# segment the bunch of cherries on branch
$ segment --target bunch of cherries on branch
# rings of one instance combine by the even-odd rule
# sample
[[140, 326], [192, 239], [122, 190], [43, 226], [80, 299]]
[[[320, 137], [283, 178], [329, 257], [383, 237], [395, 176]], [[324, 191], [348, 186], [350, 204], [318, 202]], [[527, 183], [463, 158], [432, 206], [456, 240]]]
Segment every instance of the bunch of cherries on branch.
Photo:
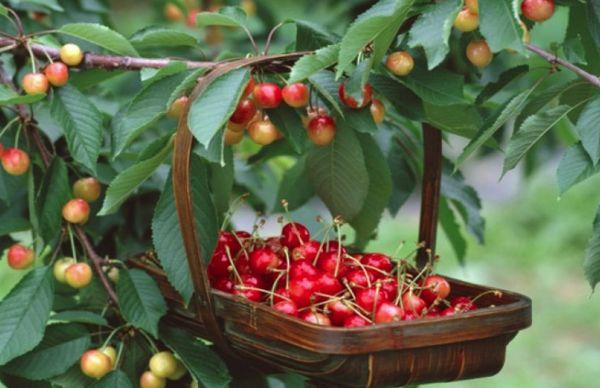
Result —
[[[314, 324], [349, 328], [369, 325], [428, 318], [445, 317], [477, 309], [476, 301], [482, 294], [473, 298], [462, 296], [452, 296], [450, 284], [444, 277], [432, 273], [432, 266], [428, 265], [419, 271], [405, 260], [395, 260], [383, 253], [350, 253], [341, 242], [338, 219], [325, 229], [338, 231], [338, 239], [320, 241], [314, 239], [303, 224], [295, 222], [286, 223], [278, 237], [262, 238], [257, 235], [257, 227], [253, 234], [243, 231], [221, 231], [217, 246], [208, 266], [208, 272], [211, 284], [214, 289], [253, 301], [263, 303], [280, 312]], [[497, 291], [493, 291], [498, 297], [502, 295]]]

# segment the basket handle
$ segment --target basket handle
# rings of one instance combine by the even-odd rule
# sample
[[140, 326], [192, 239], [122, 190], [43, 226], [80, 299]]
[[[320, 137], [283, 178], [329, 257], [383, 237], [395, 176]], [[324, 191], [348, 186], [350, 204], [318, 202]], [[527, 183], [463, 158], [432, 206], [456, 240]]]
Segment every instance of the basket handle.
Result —
[[419, 249], [417, 256], [417, 266], [421, 268], [428, 264], [431, 258], [435, 256], [436, 236], [438, 221], [438, 217], [440, 196], [442, 164], [442, 139], [441, 132], [428, 124], [423, 123], [424, 166], [422, 184], [420, 221], [419, 232], [419, 242], [424, 245]]

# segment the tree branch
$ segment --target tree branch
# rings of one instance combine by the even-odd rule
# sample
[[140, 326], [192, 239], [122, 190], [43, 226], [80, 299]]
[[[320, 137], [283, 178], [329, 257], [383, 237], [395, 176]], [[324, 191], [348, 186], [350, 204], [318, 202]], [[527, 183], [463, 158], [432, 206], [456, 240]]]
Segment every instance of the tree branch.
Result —
[[537, 46], [530, 44], [525, 44], [525, 46], [528, 50], [533, 52], [549, 62], [553, 64], [557, 64], [562, 66], [570, 70], [589, 83], [597, 87], [600, 87], [600, 78], [594, 75], [567, 61], [562, 59], [557, 56], [546, 51]]

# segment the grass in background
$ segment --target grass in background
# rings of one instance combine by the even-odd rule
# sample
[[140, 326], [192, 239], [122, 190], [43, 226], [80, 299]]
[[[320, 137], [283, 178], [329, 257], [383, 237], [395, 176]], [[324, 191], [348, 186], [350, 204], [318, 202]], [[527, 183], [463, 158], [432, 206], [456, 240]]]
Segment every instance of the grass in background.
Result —
[[[533, 301], [533, 325], [519, 334], [509, 345], [504, 369], [497, 375], [491, 378], [435, 385], [430, 387], [545, 387], [564, 387], [573, 388], [594, 386], [600, 363], [600, 308], [599, 297], [593, 294], [583, 274], [582, 265], [585, 249], [596, 211], [600, 179], [594, 179], [577, 186], [558, 201], [553, 176], [540, 176], [527, 186], [518, 197], [506, 203], [489, 205], [483, 209], [486, 220], [486, 244], [480, 247], [471, 238], [464, 268], [459, 266], [445, 237], [441, 234], [437, 252], [442, 256], [438, 269], [440, 273], [473, 282], [511, 290], [528, 295]], [[417, 241], [417, 220], [414, 216], [403, 219], [401, 214], [397, 220], [385, 220], [381, 226], [379, 238], [368, 246], [368, 250], [392, 253], [401, 238], [411, 243]]]

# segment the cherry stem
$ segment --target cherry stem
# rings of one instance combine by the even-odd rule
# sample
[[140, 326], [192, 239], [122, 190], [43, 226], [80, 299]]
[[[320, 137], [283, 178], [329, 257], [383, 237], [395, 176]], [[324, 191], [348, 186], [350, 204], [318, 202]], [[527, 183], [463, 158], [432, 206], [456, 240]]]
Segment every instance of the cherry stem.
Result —
[[124, 348], [124, 343], [122, 342], [120, 342], [116, 360], [114, 365], [113, 368], [114, 369], [118, 369], [122, 356]]
[[226, 251], [226, 255], [230, 264], [233, 273], [236, 278], [236, 280], [241, 284], [243, 284], [243, 281], [239, 273], [238, 272], [234, 262], [231, 256], [229, 246], [224, 247]]
[[267, 38], [264, 50], [263, 55], [268, 55], [269, 47], [270, 49], [270, 44], [274, 35], [274, 33], [285, 23], [281, 22], [280, 23], [273, 27], [270, 31]]
[[374, 322], [359, 310], [362, 309], [351, 301], [345, 300], [341, 302], [356, 314], [367, 321], [372, 324]]
[[13, 124], [19, 120], [20, 118], [19, 116], [15, 116], [12, 120], [8, 122], [5, 126], [0, 132], [0, 138], [11, 128]]
[[146, 333], [142, 330], [138, 330], [140, 329], [136, 330], [144, 337], [151, 347], [154, 354], [159, 353], [159, 350], [156, 345], [153, 339]]
[[346, 255], [346, 258], [350, 258], [351, 260], [355, 261], [364, 273], [364, 274], [366, 278], [368, 287], [371, 287], [371, 283], [370, 279], [369, 274], [364, 264], [354, 257], [350, 255]]
[[67, 224], [67, 229], [69, 237], [71, 249], [71, 253], [76, 262], [78, 261], [76, 249], [74, 241], [74, 239], [70, 224]]
[[112, 339], [116, 334], [120, 330], [129, 326], [129, 324], [125, 324], [120, 326], [119, 326], [112, 330], [106, 339], [100, 347], [100, 349], [103, 349], [107, 347]]

